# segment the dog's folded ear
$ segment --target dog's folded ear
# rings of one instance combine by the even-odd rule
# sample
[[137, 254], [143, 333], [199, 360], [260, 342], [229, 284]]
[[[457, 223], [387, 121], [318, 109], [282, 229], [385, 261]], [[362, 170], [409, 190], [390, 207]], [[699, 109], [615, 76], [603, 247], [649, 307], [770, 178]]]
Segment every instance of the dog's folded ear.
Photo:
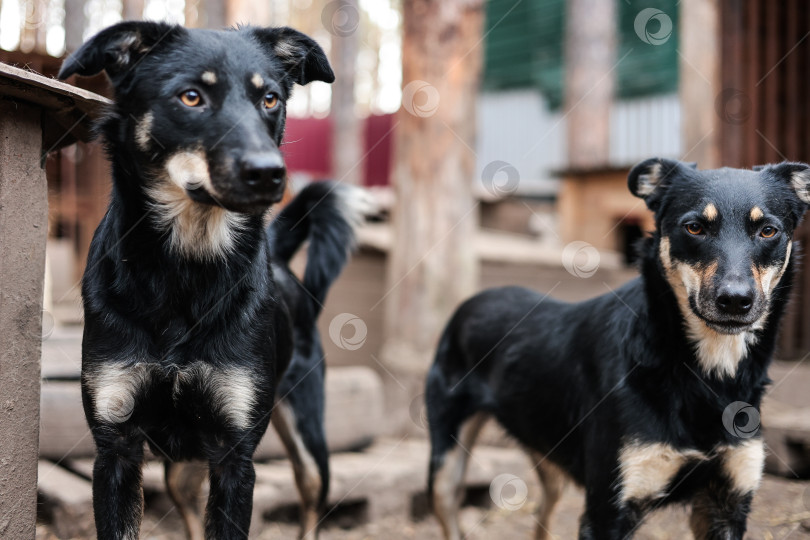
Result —
[[628, 186], [632, 194], [645, 200], [648, 207], [653, 211], [657, 210], [662, 194], [675, 178], [687, 171], [696, 169], [697, 163], [685, 163], [675, 160], [660, 158], [650, 158], [634, 166], [628, 176]]
[[152, 51], [157, 45], [170, 42], [175, 35], [185, 31], [182, 27], [165, 23], [138, 21], [127, 21], [106, 28], [85, 43], [65, 60], [57, 77], [63, 80], [74, 74], [91, 76], [105, 70], [114, 83], [144, 56]]
[[289, 80], [300, 85], [305, 85], [313, 81], [334, 82], [335, 76], [324, 51], [312, 38], [287, 26], [278, 28], [257, 28], [253, 29], [255, 35], [270, 54], [279, 59], [283, 64]]
[[792, 187], [800, 201], [806, 205], [810, 205], [810, 165], [799, 162], [784, 162], [774, 165], [765, 165], [754, 167], [753, 170], [765, 174], [774, 176], [779, 179], [786, 182]]

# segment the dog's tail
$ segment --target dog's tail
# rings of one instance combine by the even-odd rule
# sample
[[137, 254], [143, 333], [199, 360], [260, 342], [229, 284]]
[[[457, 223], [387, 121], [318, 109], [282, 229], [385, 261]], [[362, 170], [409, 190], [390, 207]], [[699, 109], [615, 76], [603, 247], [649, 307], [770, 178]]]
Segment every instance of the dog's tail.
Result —
[[310, 183], [286, 206], [269, 226], [270, 249], [273, 260], [286, 265], [305, 241], [309, 242], [307, 253], [307, 262], [302, 281], [308, 301], [307, 318], [314, 321], [320, 313], [329, 288], [342, 271], [355, 244], [355, 230], [363, 221], [365, 216], [374, 212], [375, 205], [370, 194], [361, 188], [330, 181]]

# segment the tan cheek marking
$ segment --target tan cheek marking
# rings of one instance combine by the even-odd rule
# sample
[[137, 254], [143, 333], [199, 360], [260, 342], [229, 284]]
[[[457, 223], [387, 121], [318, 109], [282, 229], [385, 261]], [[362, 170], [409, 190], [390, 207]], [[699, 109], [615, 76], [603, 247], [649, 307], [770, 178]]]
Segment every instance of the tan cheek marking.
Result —
[[633, 500], [641, 501], [651, 499], [659, 498], [665, 495], [665, 491], [671, 481], [688, 459], [706, 459], [700, 452], [693, 450], [680, 451], [664, 443], [633, 443], [624, 447], [620, 453], [620, 472], [622, 485], [621, 498], [622, 502]]
[[759, 486], [763, 471], [765, 456], [764, 445], [762, 439], [749, 439], [740, 445], [727, 448], [723, 453], [723, 464], [724, 470], [730, 479], [735, 490], [742, 494], [746, 494], [755, 491]]
[[203, 73], [201, 78], [203, 82], [209, 85], [213, 85], [216, 84], [217, 80], [216, 74], [212, 71], [207, 71]]
[[751, 270], [755, 270], [754, 276], [762, 291], [766, 295], [770, 293], [773, 288], [777, 286], [786, 269], [790, 259], [792, 249], [792, 245], [790, 242], [787, 247], [785, 259], [781, 266], [770, 266], [759, 268], [755, 267]]
[[668, 272], [672, 270], [672, 263], [670, 253], [670, 241], [668, 237], [663, 237], [659, 244], [659, 256], [663, 266], [666, 271]]
[[150, 145], [151, 131], [154, 117], [151, 111], [145, 114], [136, 124], [135, 131], [135, 140], [139, 149], [145, 152], [149, 150]]
[[715, 205], [711, 203], [706, 205], [703, 211], [703, 217], [709, 221], [712, 221], [716, 219], [718, 215], [718, 211]]
[[753, 221], [757, 221], [763, 218], [764, 214], [762, 210], [758, 207], [756, 206], [751, 209], [750, 214], [750, 219]]
[[254, 73], [251, 79], [252, 84], [258, 89], [261, 89], [264, 85], [264, 81], [261, 75], [257, 73]]

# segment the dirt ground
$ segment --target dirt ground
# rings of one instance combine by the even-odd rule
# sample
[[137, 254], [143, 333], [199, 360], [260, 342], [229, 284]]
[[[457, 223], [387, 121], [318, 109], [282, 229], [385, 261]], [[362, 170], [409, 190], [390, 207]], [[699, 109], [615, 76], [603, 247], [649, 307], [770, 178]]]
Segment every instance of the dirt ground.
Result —
[[[810, 538], [810, 481], [793, 481], [767, 476], [755, 498], [746, 539], [776, 540]], [[327, 520], [319, 540], [391, 540], [404, 539], [441, 540], [439, 528], [432, 516], [415, 522], [403, 516], [387, 516], [373, 522], [358, 524], [357, 519], [339, 518]], [[469, 506], [462, 511], [462, 524], [470, 540], [507, 539], [530, 539], [536, 523], [533, 514], [537, 497], [537, 486], [531, 486], [529, 498], [523, 507], [511, 513], [493, 506], [489, 508]], [[688, 529], [688, 513], [682, 508], [671, 508], [654, 513], [641, 527], [634, 538], [641, 540], [654, 540], [691, 538]], [[148, 501], [141, 537], [146, 540], [174, 540], [183, 538], [180, 520], [175, 510], [164, 503], [149, 506]], [[551, 532], [554, 538], [564, 540], [576, 538], [578, 518], [582, 508], [582, 494], [577, 488], [569, 487], [559, 505], [552, 523]], [[297, 537], [297, 526], [289, 522], [264, 522], [257, 538], [261, 540], [291, 539]], [[38, 526], [37, 540], [56, 540], [46, 524]]]

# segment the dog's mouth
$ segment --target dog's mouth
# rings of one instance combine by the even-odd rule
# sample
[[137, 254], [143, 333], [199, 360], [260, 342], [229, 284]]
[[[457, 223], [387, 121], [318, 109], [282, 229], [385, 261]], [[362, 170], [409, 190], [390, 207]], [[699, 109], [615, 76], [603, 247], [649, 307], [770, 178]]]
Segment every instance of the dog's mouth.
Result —
[[262, 213], [275, 204], [279, 202], [283, 197], [283, 193], [273, 194], [251, 195], [247, 197], [226, 195], [219, 195], [215, 196], [210, 193], [203, 187], [198, 187], [191, 189], [186, 189], [187, 196], [196, 203], [219, 206], [226, 210], [239, 213], [256, 214]]

